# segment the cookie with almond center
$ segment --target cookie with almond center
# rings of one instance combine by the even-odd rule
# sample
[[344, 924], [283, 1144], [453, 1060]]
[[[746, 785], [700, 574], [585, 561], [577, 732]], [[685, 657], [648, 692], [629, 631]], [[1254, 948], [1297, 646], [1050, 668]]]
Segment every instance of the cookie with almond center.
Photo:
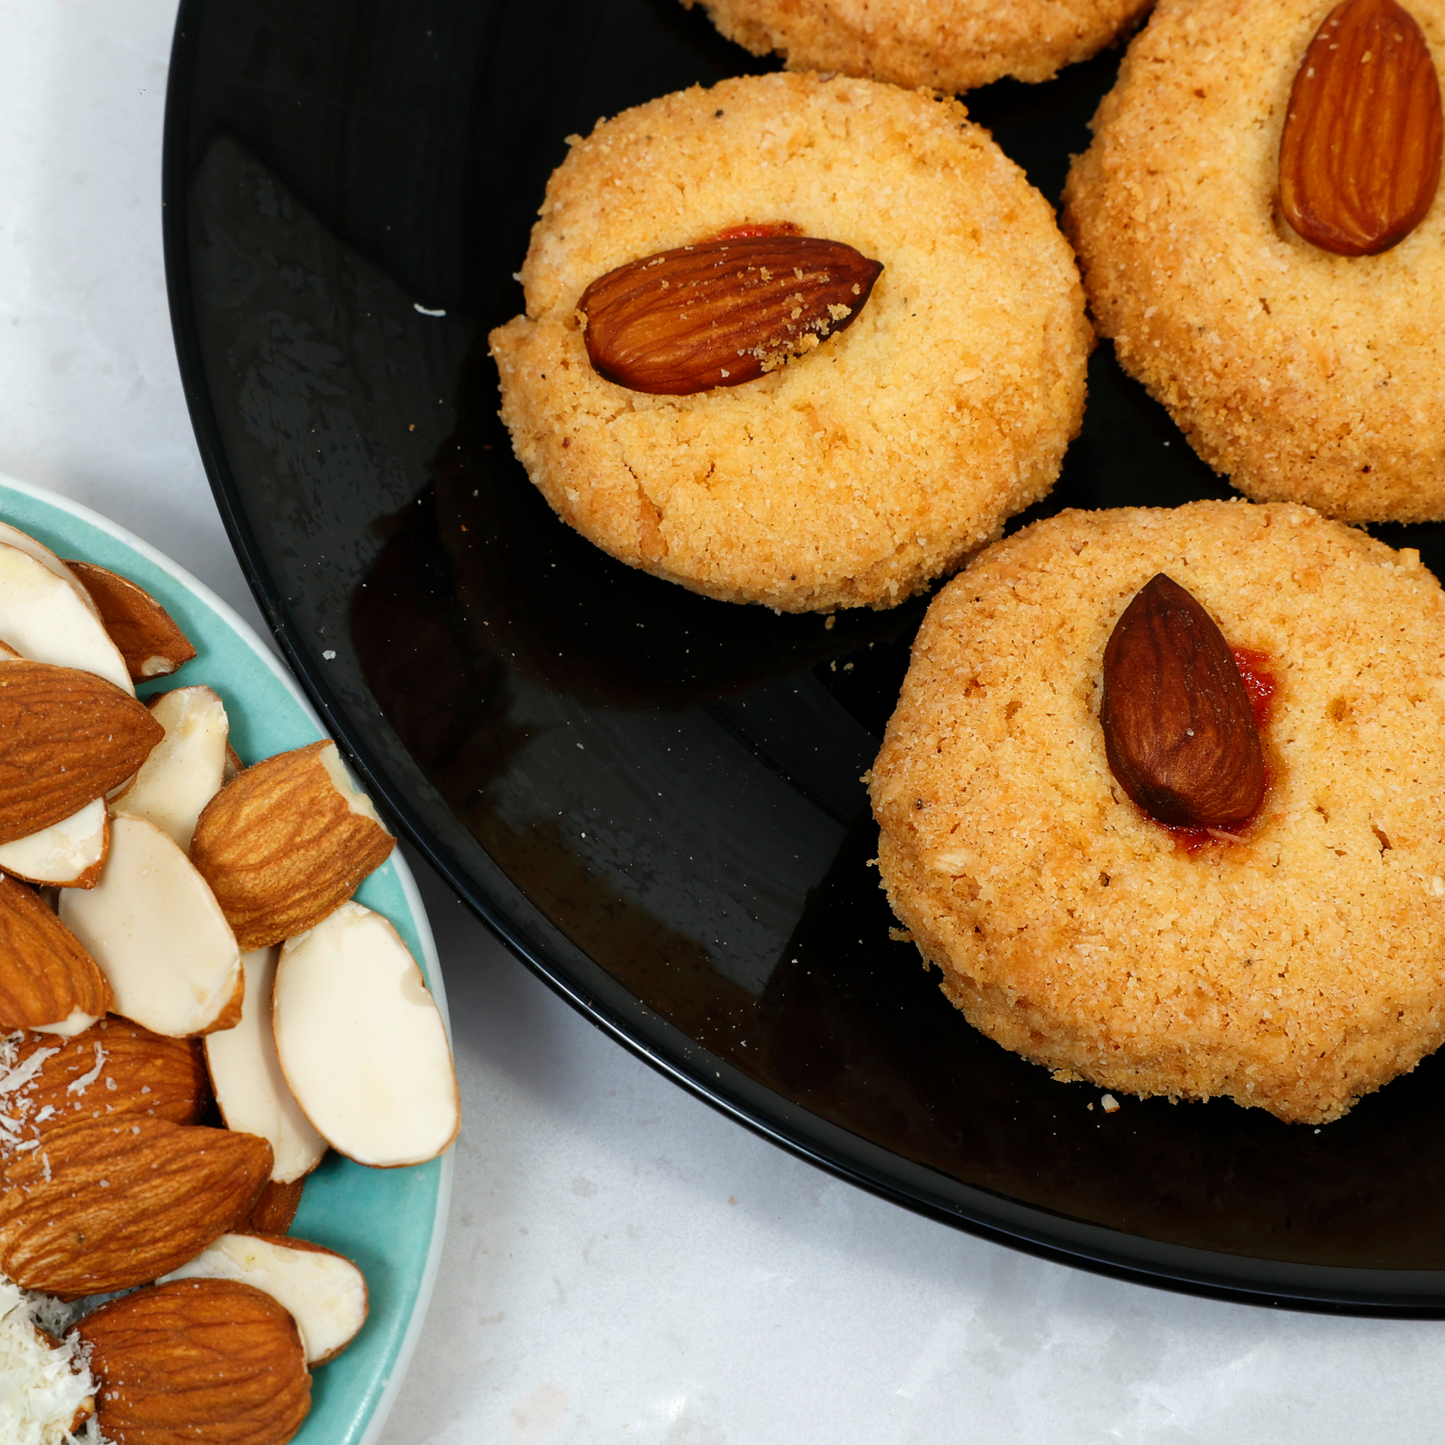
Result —
[[[1093, 143], [1071, 168], [1065, 194], [1064, 224], [1078, 251], [1094, 320], [1124, 366], [1164, 404], [1202, 458], [1254, 500], [1295, 500], [1347, 521], [1445, 520], [1445, 206], [1435, 192], [1419, 222], [1377, 254], [1343, 254], [1314, 243], [1292, 226], [1282, 203], [1280, 157], [1294, 89], [1314, 37], [1333, 12], [1329, 0], [1163, 0], [1126, 55], [1117, 83], [1095, 115]], [[1416, 24], [1437, 84], [1445, 54], [1445, 0], [1407, 0], [1405, 28]], [[1387, 141], [1361, 179], [1364, 192], [1383, 185], [1380, 172], [1399, 161], [1413, 177], [1405, 147]], [[1387, 107], [1370, 110], [1359, 132], [1391, 131]], [[1386, 57], [1364, 42], [1355, 71], [1379, 70]], [[1318, 204], [1318, 188], [1310, 183], [1306, 201]]]
[[[891, 904], [949, 998], [984, 1034], [1067, 1080], [1085, 1079], [1114, 1092], [1197, 1100], [1224, 1095], [1288, 1121], [1323, 1124], [1418, 1062], [1445, 1041], [1445, 593], [1414, 551], [1393, 549], [1301, 506], [1205, 501], [1177, 509], [1062, 513], [989, 548], [935, 598], [915, 643], [911, 666], [870, 782], [881, 833], [878, 861]], [[1260, 728], [1267, 786], [1253, 817], [1213, 829], [1168, 828], [1138, 804], [1111, 762], [1102, 712], [1108, 643], [1134, 598], [1161, 572], [1193, 597], [1267, 696]]]
[[[521, 273], [527, 310], [490, 336], [502, 388], [502, 415], [529, 476], [566, 523], [620, 560], [714, 598], [798, 611], [898, 604], [999, 535], [1007, 518], [1047, 493], [1081, 421], [1090, 333], [1072, 255], [1044, 199], [957, 102], [863, 80], [773, 74], [668, 95], [598, 125], [553, 174]], [[718, 384], [677, 394], [658, 389], [685, 360], [646, 368], [619, 344], [595, 298], [621, 294], [645, 331], [672, 294], [683, 298], [662, 328], [719, 344], [691, 310], [697, 276], [692, 249], [758, 242], [772, 248], [800, 239], [849, 249], [876, 272], [808, 261], [754, 264], [748, 276], [784, 294], [780, 325], [799, 327], [786, 348], [734, 330], [706, 369]], [[635, 293], [630, 281], [600, 286], [622, 268], [637, 267], [650, 292]]]

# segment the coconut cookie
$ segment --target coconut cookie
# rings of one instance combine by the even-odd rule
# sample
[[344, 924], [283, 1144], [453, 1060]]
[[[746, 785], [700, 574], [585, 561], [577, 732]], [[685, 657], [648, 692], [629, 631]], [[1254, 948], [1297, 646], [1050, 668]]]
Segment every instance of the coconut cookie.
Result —
[[506, 425], [531, 478], [562, 518], [617, 559], [715, 598], [796, 611], [893, 606], [1000, 534], [1005, 519], [1047, 493], [1081, 420], [1090, 336], [1072, 255], [1046, 202], [957, 103], [857, 79], [771, 74], [670, 95], [600, 124], [553, 174], [521, 275], [527, 311], [491, 334]]
[[[892, 904], [951, 999], [984, 1034], [1067, 1079], [1088, 1079], [1109, 1090], [1190, 1100], [1225, 1095], [1289, 1121], [1325, 1123], [1438, 1047], [1445, 1031], [1445, 595], [1413, 550], [1397, 551], [1298, 505], [1198, 502], [1174, 511], [1063, 512], [987, 550], [935, 599], [916, 641], [910, 670], [871, 778], [873, 805], [882, 829], [878, 863]], [[1259, 732], [1265, 767], [1263, 802], [1225, 827], [1169, 829], [1133, 801], [1112, 764], [1101, 714], [1109, 643], [1135, 597], [1160, 573], [1194, 598], [1269, 697]], [[1147, 677], [1121, 672], [1115, 655], [1110, 706], [1148, 703]], [[1170, 651], [1167, 628], [1153, 635], [1156, 654]]]
[[[1427, 158], [1430, 105], [1439, 117], [1438, 64], [1445, 55], [1445, 0], [1410, 0], [1403, 20], [1391, 0], [1357, 3], [1315, 49], [1311, 42], [1331, 14], [1330, 0], [1164, 0], [1129, 49], [1118, 82], [1095, 116], [1093, 145], [1073, 166], [1065, 194], [1065, 224], [1080, 255], [1094, 317], [1124, 365], [1166, 406], [1202, 457], [1253, 498], [1302, 501], [1347, 521], [1445, 519], [1445, 214]], [[1372, 188], [1387, 193], [1402, 225], [1376, 224], [1374, 239], [1350, 236], [1357, 208]], [[1328, 140], [1357, 107], [1350, 148]], [[1360, 255], [1327, 249], [1334, 230]], [[1414, 86], [1411, 107], [1392, 102]], [[1354, 78], [1384, 77], [1375, 91]]]
[[790, 70], [818, 69], [888, 81], [905, 86], [961, 92], [1009, 75], [1030, 83], [1050, 80], [1062, 66], [1088, 59], [1144, 14], [1153, 0], [701, 0], [720, 32], [755, 54], [782, 53]]

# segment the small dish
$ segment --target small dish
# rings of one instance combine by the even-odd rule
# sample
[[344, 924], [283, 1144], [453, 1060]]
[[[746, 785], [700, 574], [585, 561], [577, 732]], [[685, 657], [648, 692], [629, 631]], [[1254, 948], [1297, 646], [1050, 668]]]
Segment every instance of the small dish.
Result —
[[[341, 1355], [314, 1371], [311, 1409], [294, 1445], [367, 1445], [378, 1437], [414, 1350], [434, 1284], [444, 1238], [453, 1173], [452, 1154], [411, 1169], [371, 1170], [331, 1153], [308, 1179], [292, 1234], [342, 1253], [360, 1266], [368, 1283], [370, 1310], [364, 1329]], [[71, 500], [0, 476], [0, 517], [32, 535], [62, 557], [92, 561], [136, 581], [159, 600], [198, 649], [177, 675], [139, 686], [141, 697], [180, 685], [207, 684], [221, 696], [227, 708], [233, 745], [245, 763], [309, 743], [324, 735], [314, 713], [273, 652], [233, 610], [180, 567], [121, 527]], [[419, 963], [445, 1020], [446, 1000], [433, 937], [416, 884], [404, 859], [397, 852], [362, 884], [356, 898], [394, 923]]]

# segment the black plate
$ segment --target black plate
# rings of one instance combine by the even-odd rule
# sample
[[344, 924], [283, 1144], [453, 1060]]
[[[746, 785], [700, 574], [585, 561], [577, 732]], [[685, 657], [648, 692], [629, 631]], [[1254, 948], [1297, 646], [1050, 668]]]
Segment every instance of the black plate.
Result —
[[[613, 563], [557, 522], [513, 459], [500, 422], [486, 332], [521, 308], [516, 271], [548, 173], [596, 118], [689, 84], [769, 67], [719, 39], [702, 13], [667, 0], [185, 0], [180, 9], [167, 108], [165, 187], [168, 282], [180, 361], [202, 454], [241, 563], [290, 661], [371, 789], [451, 884], [530, 966], [603, 1028], [685, 1087], [797, 1154], [889, 1199], [984, 1236], [1111, 1274], [1232, 1298], [1346, 1312], [1445, 1315], [1445, 1066], [1435, 1058], [1321, 1132], [1221, 1103], [1129, 1102], [1112, 1118], [1086, 1108], [1098, 1090], [1060, 1083], [972, 1032], [899, 942], [870, 862], [877, 841], [859, 776], [873, 759], [926, 598], [892, 612], [796, 617], [707, 601]], [[1102, 345], [1092, 361], [1086, 427], [1045, 507], [1162, 504], [1229, 494]], [[1118, 64], [1114, 51], [1040, 88], [1001, 83], [970, 97], [971, 108], [1051, 199]], [[1408, 541], [1443, 559], [1439, 530], [1412, 529]]]

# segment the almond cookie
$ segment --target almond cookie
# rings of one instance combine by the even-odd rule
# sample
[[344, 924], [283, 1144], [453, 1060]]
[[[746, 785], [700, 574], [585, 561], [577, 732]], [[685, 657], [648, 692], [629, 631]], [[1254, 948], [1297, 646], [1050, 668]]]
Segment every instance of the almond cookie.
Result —
[[[1145, 30], [1132, 42], [1116, 85], [1095, 116], [1093, 145], [1071, 170], [1065, 197], [1065, 224], [1078, 249], [1093, 313], [1102, 334], [1113, 338], [1120, 362], [1166, 406], [1201, 456], [1251, 498], [1302, 501], [1345, 521], [1445, 519], [1445, 208], [1437, 196], [1415, 228], [1381, 254], [1340, 255], [1308, 242], [1287, 223], [1280, 204], [1280, 150], [1294, 82], [1315, 34], [1332, 10], [1329, 0], [1162, 0]], [[1437, 67], [1445, 51], [1445, 0], [1408, 0]]]
[[[871, 781], [883, 884], [926, 961], [942, 969], [944, 993], [990, 1038], [1069, 1079], [1087, 1079], [1109, 1090], [1185, 1100], [1225, 1095], [1289, 1121], [1323, 1124], [1433, 1051], [1445, 1036], [1445, 594], [1413, 550], [1397, 551], [1298, 505], [1202, 502], [1171, 511], [1063, 512], [987, 550], [939, 594], [927, 615]], [[1100, 712], [1106, 644], [1130, 601], [1160, 572], [1188, 591], [1274, 690], [1261, 731], [1268, 785], [1252, 822], [1212, 835], [1167, 829], [1131, 800], [1110, 766]]]
[[[533, 481], [563, 519], [617, 559], [715, 598], [796, 611], [895, 605], [999, 535], [1006, 519], [1049, 491], [1081, 419], [1090, 334], [1072, 256], [1048, 205], [958, 103], [861, 80], [773, 74], [670, 95], [600, 124], [553, 174], [522, 272], [527, 311], [490, 335], [513, 445]], [[848, 322], [788, 363], [738, 385], [724, 362], [717, 388], [676, 395], [630, 389], [593, 369], [579, 305], [591, 286], [626, 264], [751, 230], [840, 243], [882, 267], [865, 298], [826, 311]], [[585, 327], [601, 330], [594, 307]]]
[[755, 54], [782, 53], [790, 70], [830, 70], [909, 86], [961, 92], [1009, 75], [1030, 83], [1050, 80], [1061, 67], [1090, 58], [1146, 12], [1153, 0], [701, 0], [720, 32]]

